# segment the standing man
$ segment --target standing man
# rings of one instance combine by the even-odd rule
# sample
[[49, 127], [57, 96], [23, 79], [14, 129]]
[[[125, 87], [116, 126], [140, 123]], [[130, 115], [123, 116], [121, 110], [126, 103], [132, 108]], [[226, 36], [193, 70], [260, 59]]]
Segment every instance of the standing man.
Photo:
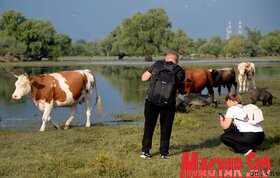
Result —
[[142, 149], [141, 158], [151, 158], [150, 150], [152, 147], [152, 140], [153, 134], [157, 121], [158, 116], [160, 115], [160, 127], [161, 131], [160, 140], [160, 147], [159, 149], [162, 159], [169, 159], [169, 146], [173, 123], [175, 114], [176, 94], [179, 82], [183, 82], [185, 78], [185, 73], [183, 69], [178, 65], [177, 65], [179, 57], [178, 53], [174, 52], [169, 52], [164, 61], [158, 61], [153, 64], [147, 71], [142, 74], [142, 81], [146, 81], [150, 79], [150, 85], [148, 91], [148, 98], [146, 99], [144, 112], [145, 118], [144, 133], [142, 141]]

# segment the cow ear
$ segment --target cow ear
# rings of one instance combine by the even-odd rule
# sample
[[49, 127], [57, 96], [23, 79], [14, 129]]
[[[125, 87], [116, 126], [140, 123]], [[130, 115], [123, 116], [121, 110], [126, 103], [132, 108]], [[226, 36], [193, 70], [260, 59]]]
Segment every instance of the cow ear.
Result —
[[35, 81], [31, 78], [29, 78], [30, 85], [31, 84]]
[[251, 70], [252, 75], [256, 74], [255, 73], [255, 71], [252, 67]]
[[29, 76], [31, 77], [27, 76], [30, 84], [33, 84], [34, 80], [33, 77]]
[[14, 74], [13, 71], [11, 74], [16, 78], [20, 77], [19, 76]]

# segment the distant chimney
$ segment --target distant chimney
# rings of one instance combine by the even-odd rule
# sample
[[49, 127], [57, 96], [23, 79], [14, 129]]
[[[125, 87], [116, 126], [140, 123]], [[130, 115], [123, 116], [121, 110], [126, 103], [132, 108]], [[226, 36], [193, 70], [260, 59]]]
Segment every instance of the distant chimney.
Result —
[[241, 35], [242, 35], [242, 21], [239, 21], [238, 24], [238, 34]]
[[232, 30], [231, 21], [228, 21], [228, 25], [226, 29], [226, 39], [228, 40], [232, 35]]
[[[226, 30], [226, 40], [228, 40], [233, 34], [232, 27], [232, 25], [231, 21], [228, 21], [228, 24]], [[239, 19], [237, 33], [238, 35], [242, 35], [243, 31], [242, 30], [242, 21], [240, 20]]]

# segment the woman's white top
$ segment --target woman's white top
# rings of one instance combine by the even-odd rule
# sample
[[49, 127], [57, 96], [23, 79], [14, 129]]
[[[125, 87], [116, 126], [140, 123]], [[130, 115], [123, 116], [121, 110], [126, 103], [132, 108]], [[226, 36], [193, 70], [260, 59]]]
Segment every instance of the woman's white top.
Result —
[[[227, 118], [231, 118], [234, 119], [234, 120], [234, 123], [239, 131], [240, 132], [263, 132], [263, 130], [260, 124], [254, 125], [252, 125], [246, 122], [240, 121], [245, 119], [246, 118], [246, 114], [244, 110], [242, 109], [242, 105], [238, 104], [237, 104], [228, 108], [227, 113], [226, 111], [226, 116]], [[237, 118], [236, 120], [233, 118]], [[237, 119], [240, 119], [240, 120], [238, 120]]]

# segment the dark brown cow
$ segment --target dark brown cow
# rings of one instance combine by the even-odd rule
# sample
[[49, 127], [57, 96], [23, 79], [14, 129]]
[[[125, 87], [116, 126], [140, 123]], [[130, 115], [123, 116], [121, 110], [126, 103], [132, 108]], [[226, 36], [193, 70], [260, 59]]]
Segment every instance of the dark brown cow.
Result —
[[[74, 117], [76, 111], [76, 107], [78, 103], [86, 102], [86, 117], [87, 115], [86, 127], [90, 127], [90, 118], [92, 109], [90, 100], [93, 93], [94, 87], [96, 87], [95, 77], [91, 71], [86, 69], [87, 70], [65, 71], [56, 73], [34, 76], [20, 75], [18, 76], [14, 75], [17, 79], [15, 84], [16, 88], [11, 97], [15, 100], [19, 100], [24, 96], [30, 93], [34, 102], [39, 109], [39, 110], [43, 112], [42, 123], [40, 131], [44, 131], [45, 129], [46, 122], [51, 120], [50, 113], [54, 107], [71, 107], [71, 114], [65, 124], [65, 129], [67, 129]], [[96, 92], [96, 101], [99, 100], [98, 104], [101, 104], [101, 100]], [[101, 105], [99, 105], [99, 111], [102, 115]], [[57, 128], [59, 126], [53, 122], [53, 123]]]
[[210, 96], [214, 96], [213, 85], [213, 83], [210, 71], [208, 70], [210, 69], [196, 68], [186, 68], [185, 71], [186, 78], [183, 84], [179, 84], [178, 91], [180, 94], [199, 93], [206, 87]]
[[212, 75], [212, 79], [213, 81], [214, 87], [218, 87], [218, 92], [220, 96], [221, 94], [221, 86], [225, 87], [226, 85], [229, 93], [231, 89], [231, 86], [234, 85], [235, 87], [235, 92], [237, 89], [236, 74], [233, 68], [223, 68], [221, 69], [212, 69], [208, 70], [210, 71]]

